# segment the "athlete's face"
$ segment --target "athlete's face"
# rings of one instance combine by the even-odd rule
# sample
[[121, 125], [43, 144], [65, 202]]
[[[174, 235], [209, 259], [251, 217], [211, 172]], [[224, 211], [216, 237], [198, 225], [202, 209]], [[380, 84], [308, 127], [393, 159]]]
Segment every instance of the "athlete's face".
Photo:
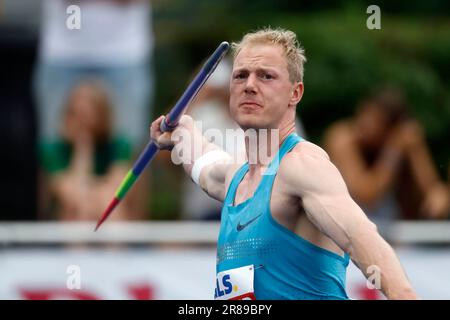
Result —
[[230, 86], [230, 110], [232, 118], [244, 129], [279, 128], [282, 121], [286, 116], [287, 112], [292, 112], [295, 116], [295, 107], [300, 100], [303, 92], [303, 85], [301, 82], [295, 83], [290, 82], [286, 59], [283, 50], [280, 46], [263, 44], [245, 46], [235, 58]]

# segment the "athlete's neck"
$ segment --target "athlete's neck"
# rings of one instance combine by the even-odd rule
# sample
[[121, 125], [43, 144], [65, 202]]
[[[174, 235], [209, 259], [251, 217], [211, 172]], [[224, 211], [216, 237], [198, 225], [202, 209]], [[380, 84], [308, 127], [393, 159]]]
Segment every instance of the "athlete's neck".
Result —
[[275, 129], [258, 129], [246, 130], [245, 135], [246, 154], [249, 165], [249, 175], [259, 175], [267, 169], [267, 167], [278, 152], [285, 139], [292, 133], [296, 131], [295, 122], [290, 122], [285, 125]]

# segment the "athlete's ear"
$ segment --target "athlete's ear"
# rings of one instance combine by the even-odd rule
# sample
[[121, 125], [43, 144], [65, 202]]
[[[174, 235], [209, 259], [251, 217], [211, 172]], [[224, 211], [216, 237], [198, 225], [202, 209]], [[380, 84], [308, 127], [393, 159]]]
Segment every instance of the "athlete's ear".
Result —
[[303, 82], [296, 82], [296, 83], [293, 89], [289, 103], [290, 106], [294, 106], [295, 107], [300, 101], [303, 95], [304, 89], [304, 87]]

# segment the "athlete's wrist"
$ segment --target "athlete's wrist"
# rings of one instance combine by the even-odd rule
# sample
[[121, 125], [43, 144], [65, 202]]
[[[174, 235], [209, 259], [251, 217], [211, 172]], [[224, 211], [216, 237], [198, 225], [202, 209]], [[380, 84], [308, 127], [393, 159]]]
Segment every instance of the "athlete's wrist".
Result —
[[202, 171], [205, 167], [215, 163], [227, 163], [231, 161], [231, 156], [227, 153], [221, 149], [216, 148], [216, 149], [210, 151], [205, 153], [195, 161], [191, 171], [191, 177], [194, 182], [198, 185], [200, 185], [200, 176]]

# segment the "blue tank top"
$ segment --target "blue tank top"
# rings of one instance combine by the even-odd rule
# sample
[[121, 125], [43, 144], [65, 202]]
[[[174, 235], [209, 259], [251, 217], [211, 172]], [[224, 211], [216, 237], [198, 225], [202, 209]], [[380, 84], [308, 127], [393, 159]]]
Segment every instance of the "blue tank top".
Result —
[[342, 256], [317, 246], [297, 235], [277, 222], [272, 216], [270, 210], [270, 200], [272, 188], [278, 167], [284, 155], [303, 139], [294, 133], [287, 137], [280, 147], [278, 154], [267, 168], [271, 174], [264, 174], [253, 196], [244, 202], [234, 206], [234, 201], [237, 188], [249, 169], [248, 163], [244, 164], [235, 174], [228, 189], [221, 213], [221, 226], [218, 240], [217, 263], [216, 269], [217, 273], [250, 265], [254, 265], [254, 296], [258, 299], [315, 299], [348, 299], [345, 289], [346, 277], [346, 271], [349, 261], [348, 253]]

